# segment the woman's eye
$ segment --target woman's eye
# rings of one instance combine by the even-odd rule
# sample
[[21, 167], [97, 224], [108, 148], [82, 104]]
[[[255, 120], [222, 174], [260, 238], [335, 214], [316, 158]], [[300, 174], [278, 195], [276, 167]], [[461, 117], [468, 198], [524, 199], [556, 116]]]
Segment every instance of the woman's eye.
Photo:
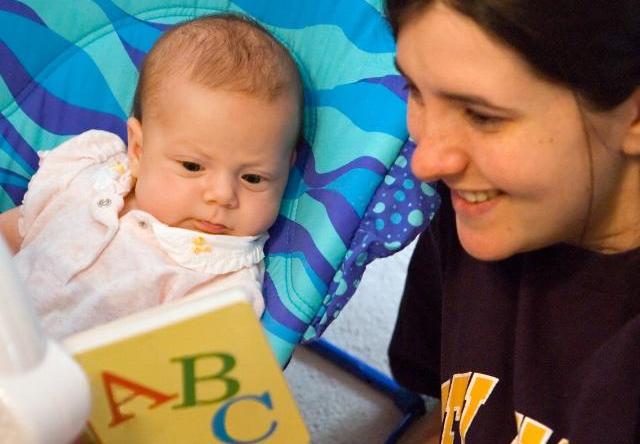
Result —
[[242, 176], [242, 179], [251, 184], [257, 184], [261, 183], [263, 179], [260, 175], [256, 174], [246, 174]]
[[414, 99], [412, 100], [419, 101], [420, 99], [420, 93], [416, 86], [412, 83], [407, 82], [404, 87], [404, 89], [407, 93], [409, 98]]
[[182, 161], [182, 166], [187, 170], [191, 172], [198, 172], [202, 170], [202, 166], [199, 164], [195, 162], [186, 161]]
[[505, 121], [502, 117], [491, 115], [476, 111], [468, 108], [464, 110], [466, 114], [473, 123], [480, 126], [494, 126]]

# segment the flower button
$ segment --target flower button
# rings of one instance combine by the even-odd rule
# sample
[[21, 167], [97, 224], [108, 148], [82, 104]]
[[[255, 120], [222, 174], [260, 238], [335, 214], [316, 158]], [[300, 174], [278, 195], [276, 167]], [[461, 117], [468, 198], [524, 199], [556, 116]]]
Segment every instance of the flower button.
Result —
[[126, 170], [126, 166], [122, 163], [117, 161], [113, 167], [113, 170], [120, 175], [122, 175], [124, 174]]
[[197, 255], [203, 253], [210, 253], [211, 251], [211, 247], [204, 237], [200, 236], [196, 236], [192, 241], [192, 242], [194, 246], [192, 252]]

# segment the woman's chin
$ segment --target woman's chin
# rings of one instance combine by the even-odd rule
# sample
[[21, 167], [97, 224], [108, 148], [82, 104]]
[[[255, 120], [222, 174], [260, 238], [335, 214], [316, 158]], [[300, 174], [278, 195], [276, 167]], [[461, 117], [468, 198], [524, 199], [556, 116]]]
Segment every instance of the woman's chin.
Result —
[[478, 260], [485, 261], [499, 261], [511, 257], [519, 252], [513, 243], [487, 235], [483, 236], [471, 236], [464, 233], [458, 233], [461, 245], [468, 254]]

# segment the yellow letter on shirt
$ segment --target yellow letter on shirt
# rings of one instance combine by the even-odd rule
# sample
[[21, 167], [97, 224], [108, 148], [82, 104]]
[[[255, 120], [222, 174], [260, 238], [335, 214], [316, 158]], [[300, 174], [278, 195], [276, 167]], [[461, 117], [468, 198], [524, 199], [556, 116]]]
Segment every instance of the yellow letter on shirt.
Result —
[[471, 373], [453, 375], [451, 380], [444, 383], [441, 388], [443, 412], [443, 426], [441, 444], [448, 444], [453, 443], [455, 435], [453, 428], [454, 421], [459, 423], [458, 428], [462, 443], [464, 443], [466, 435], [477, 414], [479, 409], [487, 400], [498, 382], [497, 378], [475, 372], [471, 378]]

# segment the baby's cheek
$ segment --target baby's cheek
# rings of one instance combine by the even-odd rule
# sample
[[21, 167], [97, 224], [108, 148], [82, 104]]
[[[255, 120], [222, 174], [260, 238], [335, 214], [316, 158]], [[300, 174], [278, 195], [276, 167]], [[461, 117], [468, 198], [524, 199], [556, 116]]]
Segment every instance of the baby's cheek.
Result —
[[280, 206], [280, 198], [278, 194], [273, 194], [267, 199], [263, 200], [255, 210], [255, 221], [256, 229], [255, 227], [256, 234], [266, 231], [276, 220]]

